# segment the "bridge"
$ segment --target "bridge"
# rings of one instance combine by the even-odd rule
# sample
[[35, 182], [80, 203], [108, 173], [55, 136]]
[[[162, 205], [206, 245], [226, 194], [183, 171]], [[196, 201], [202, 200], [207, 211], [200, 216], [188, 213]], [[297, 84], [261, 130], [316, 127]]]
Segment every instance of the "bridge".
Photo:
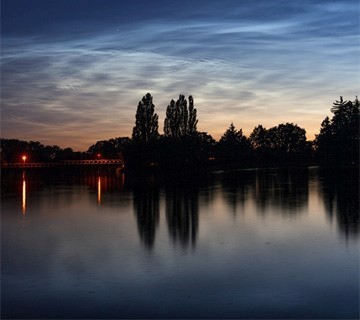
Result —
[[47, 168], [56, 167], [63, 166], [61, 167], [67, 166], [65, 167], [72, 166], [112, 166], [123, 169], [124, 167], [124, 159], [93, 159], [91, 160], [66, 160], [58, 162], [52, 163], [27, 162], [17, 163], [2, 163], [0, 168]]

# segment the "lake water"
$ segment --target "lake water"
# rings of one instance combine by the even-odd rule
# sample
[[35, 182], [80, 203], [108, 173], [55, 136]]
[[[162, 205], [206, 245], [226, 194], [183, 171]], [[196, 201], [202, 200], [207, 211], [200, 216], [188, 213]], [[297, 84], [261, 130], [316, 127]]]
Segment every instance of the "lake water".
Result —
[[160, 178], [154, 175], [136, 179], [123, 174], [94, 172], [68, 173], [38, 170], [2, 172], [1, 245], [1, 306], [2, 318], [279, 318], [359, 318], [359, 197], [358, 175], [350, 172], [333, 173], [314, 168], [299, 170], [262, 169], [216, 172], [200, 175], [179, 175]]

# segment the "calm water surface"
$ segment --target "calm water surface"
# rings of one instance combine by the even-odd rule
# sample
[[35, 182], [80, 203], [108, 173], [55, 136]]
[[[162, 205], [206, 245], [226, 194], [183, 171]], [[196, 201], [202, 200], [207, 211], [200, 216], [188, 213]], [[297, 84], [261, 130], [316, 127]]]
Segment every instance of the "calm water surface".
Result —
[[2, 318], [333, 318], [359, 318], [359, 192], [357, 175], [352, 173], [328, 173], [315, 167], [299, 171], [268, 169], [216, 172], [198, 176], [161, 178], [154, 176], [140, 178], [98, 172], [68, 173], [32, 170], [24, 172], [2, 172], [1, 245], [1, 306]]

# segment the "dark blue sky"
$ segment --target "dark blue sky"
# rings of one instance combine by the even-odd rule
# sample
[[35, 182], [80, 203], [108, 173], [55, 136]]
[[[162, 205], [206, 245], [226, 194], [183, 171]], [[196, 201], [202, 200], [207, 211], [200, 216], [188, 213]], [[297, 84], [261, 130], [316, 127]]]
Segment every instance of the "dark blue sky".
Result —
[[248, 135], [257, 123], [268, 127], [284, 122], [294, 122], [305, 128], [310, 139], [317, 133], [322, 119], [330, 113], [331, 103], [341, 95], [348, 99], [354, 99], [359, 87], [359, 4], [357, 0], [342, 1], [191, 1], [39, 0], [1, 0], [2, 51], [1, 73], [2, 101], [2, 137], [39, 140], [45, 143], [83, 149], [100, 139], [131, 135], [137, 103], [147, 91], [152, 93], [162, 128], [166, 105], [181, 93], [194, 96], [199, 118], [199, 129], [219, 138], [232, 121]]

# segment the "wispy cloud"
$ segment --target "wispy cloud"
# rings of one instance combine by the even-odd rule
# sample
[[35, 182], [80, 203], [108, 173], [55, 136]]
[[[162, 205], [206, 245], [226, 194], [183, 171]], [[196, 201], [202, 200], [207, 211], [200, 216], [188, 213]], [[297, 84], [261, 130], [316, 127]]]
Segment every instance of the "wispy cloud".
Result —
[[358, 23], [350, 11], [354, 9], [354, 2], [348, 1], [341, 3], [321, 2], [304, 6], [296, 2], [293, 6], [283, 3], [285, 8], [277, 7], [281, 12], [274, 17], [254, 13], [241, 6], [234, 12], [227, 6], [227, 14], [219, 12], [221, 19], [206, 19], [204, 15], [198, 14], [198, 19], [179, 20], [163, 18], [142, 23], [103, 25], [97, 31], [68, 35], [64, 33], [55, 37], [4, 36], [2, 55], [2, 136], [52, 141], [58, 144], [83, 149], [97, 140], [130, 135], [137, 103], [147, 91], [153, 94], [160, 121], [164, 120], [165, 108], [171, 99], [176, 99], [179, 93], [194, 95], [200, 121], [198, 129], [212, 133], [217, 139], [232, 121], [247, 134], [259, 123], [269, 126], [286, 121], [294, 122], [306, 128], [310, 136], [318, 130], [321, 121], [329, 111], [332, 101], [341, 95], [351, 99], [357, 94], [359, 79], [359, 52]]

